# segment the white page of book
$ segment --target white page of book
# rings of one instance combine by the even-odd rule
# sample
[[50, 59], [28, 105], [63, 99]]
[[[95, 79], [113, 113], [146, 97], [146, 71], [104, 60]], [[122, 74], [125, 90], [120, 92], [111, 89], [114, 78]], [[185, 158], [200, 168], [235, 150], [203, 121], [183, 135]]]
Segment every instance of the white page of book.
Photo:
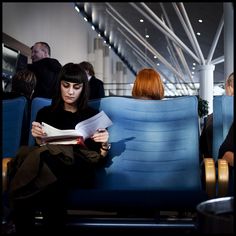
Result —
[[79, 130], [78, 131], [84, 138], [85, 139], [89, 138], [92, 135], [99, 129], [103, 129], [108, 127], [112, 125], [112, 121], [110, 119], [105, 113], [106, 112], [102, 111], [100, 112], [94, 116], [81, 122], [76, 125], [75, 130]]
[[90, 118], [78, 123], [74, 129], [61, 130], [54, 127], [43, 122], [42, 123], [43, 129], [47, 135], [41, 139], [45, 142], [46, 141], [56, 140], [59, 141], [59, 139], [71, 138], [76, 137], [82, 136], [85, 140], [91, 136], [99, 129], [103, 129], [108, 127], [113, 124], [112, 123], [112, 122], [109, 118], [104, 112], [105, 111], [102, 111]]

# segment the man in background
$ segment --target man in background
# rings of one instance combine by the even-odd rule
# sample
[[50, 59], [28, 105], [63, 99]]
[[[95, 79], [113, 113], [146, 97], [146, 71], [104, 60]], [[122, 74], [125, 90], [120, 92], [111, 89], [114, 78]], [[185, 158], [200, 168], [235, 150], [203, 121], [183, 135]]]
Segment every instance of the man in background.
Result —
[[93, 66], [89, 62], [85, 61], [82, 62], [78, 64], [85, 70], [85, 71], [87, 75], [89, 82], [89, 93], [90, 91], [89, 98], [90, 100], [93, 99], [101, 98], [105, 96], [104, 86], [102, 81], [95, 77], [95, 74]]
[[51, 50], [49, 45], [45, 42], [36, 42], [31, 48], [31, 54], [32, 64], [28, 64], [28, 69], [32, 71], [36, 75], [37, 81], [37, 82], [33, 96], [34, 97], [42, 97], [49, 98], [51, 99], [54, 93], [57, 81], [57, 78], [62, 66], [61, 65], [57, 59], [51, 58]]

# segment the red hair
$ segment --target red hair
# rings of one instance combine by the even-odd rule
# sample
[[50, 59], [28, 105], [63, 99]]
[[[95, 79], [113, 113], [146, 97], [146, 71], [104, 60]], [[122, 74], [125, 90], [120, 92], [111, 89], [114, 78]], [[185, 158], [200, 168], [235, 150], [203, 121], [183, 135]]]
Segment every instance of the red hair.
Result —
[[157, 100], [161, 100], [164, 96], [164, 86], [159, 73], [157, 72], [153, 69], [149, 68], [145, 68], [138, 72], [137, 76], [136, 77], [132, 91], [132, 96], [136, 98], [143, 98]]

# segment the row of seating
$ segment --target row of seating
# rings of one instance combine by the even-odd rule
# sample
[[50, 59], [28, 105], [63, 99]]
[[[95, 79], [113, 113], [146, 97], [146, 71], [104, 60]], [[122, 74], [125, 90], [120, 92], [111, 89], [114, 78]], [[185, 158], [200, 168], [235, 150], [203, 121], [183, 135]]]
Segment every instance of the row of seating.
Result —
[[[164, 100], [141, 100], [124, 97], [107, 97], [89, 101], [90, 106], [104, 111], [114, 123], [109, 129], [110, 139], [112, 146], [109, 152], [110, 161], [104, 172], [98, 171], [95, 188], [85, 189], [73, 188], [68, 194], [68, 209], [103, 210], [113, 211], [122, 210], [146, 210], [181, 210], [186, 209], [195, 210], [197, 204], [216, 195], [216, 177], [214, 161], [206, 160], [203, 169], [200, 163], [198, 101], [195, 95]], [[14, 156], [20, 144], [19, 140], [23, 113], [23, 108], [25, 103], [23, 97], [10, 100], [3, 101], [3, 157]], [[37, 112], [41, 107], [50, 104], [51, 100], [42, 98], [33, 98], [31, 110], [31, 121], [35, 120]], [[224, 116], [229, 110], [222, 110], [216, 116]], [[221, 95], [220, 99], [223, 108], [226, 97]], [[35, 142], [29, 135], [29, 146]], [[15, 124], [15, 128], [10, 129], [11, 123]], [[12, 137], [19, 139], [12, 143]], [[216, 113], [218, 108], [214, 107]]]
[[[20, 145], [20, 140], [22, 129], [16, 127], [22, 127], [22, 123], [27, 109], [27, 100], [23, 97], [18, 98], [6, 100], [3, 101], [3, 150], [3, 157], [10, 157], [15, 156], [16, 152]], [[213, 126], [213, 151], [212, 156], [216, 162], [217, 159], [219, 148], [226, 136], [233, 120], [233, 96], [215, 96], [213, 100], [214, 111], [213, 118], [214, 121]], [[33, 98], [30, 119], [30, 124], [35, 120], [38, 110], [42, 108], [43, 106], [50, 105], [52, 99], [40, 98], [39, 97], [34, 99]], [[34, 145], [34, 139], [29, 131], [29, 138], [28, 143], [30, 146]], [[10, 120], [9, 117], [15, 118]], [[20, 114], [16, 116], [14, 114]]]

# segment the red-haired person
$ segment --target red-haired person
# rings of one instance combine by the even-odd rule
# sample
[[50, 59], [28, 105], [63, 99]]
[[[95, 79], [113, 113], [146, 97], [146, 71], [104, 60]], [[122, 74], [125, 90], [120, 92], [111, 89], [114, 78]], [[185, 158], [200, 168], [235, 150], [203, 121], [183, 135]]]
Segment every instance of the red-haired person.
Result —
[[134, 82], [134, 85], [132, 91], [132, 95], [134, 98], [141, 99], [160, 100], [164, 98], [164, 86], [159, 73], [153, 69], [149, 68], [145, 68], [141, 70], [138, 73]]

